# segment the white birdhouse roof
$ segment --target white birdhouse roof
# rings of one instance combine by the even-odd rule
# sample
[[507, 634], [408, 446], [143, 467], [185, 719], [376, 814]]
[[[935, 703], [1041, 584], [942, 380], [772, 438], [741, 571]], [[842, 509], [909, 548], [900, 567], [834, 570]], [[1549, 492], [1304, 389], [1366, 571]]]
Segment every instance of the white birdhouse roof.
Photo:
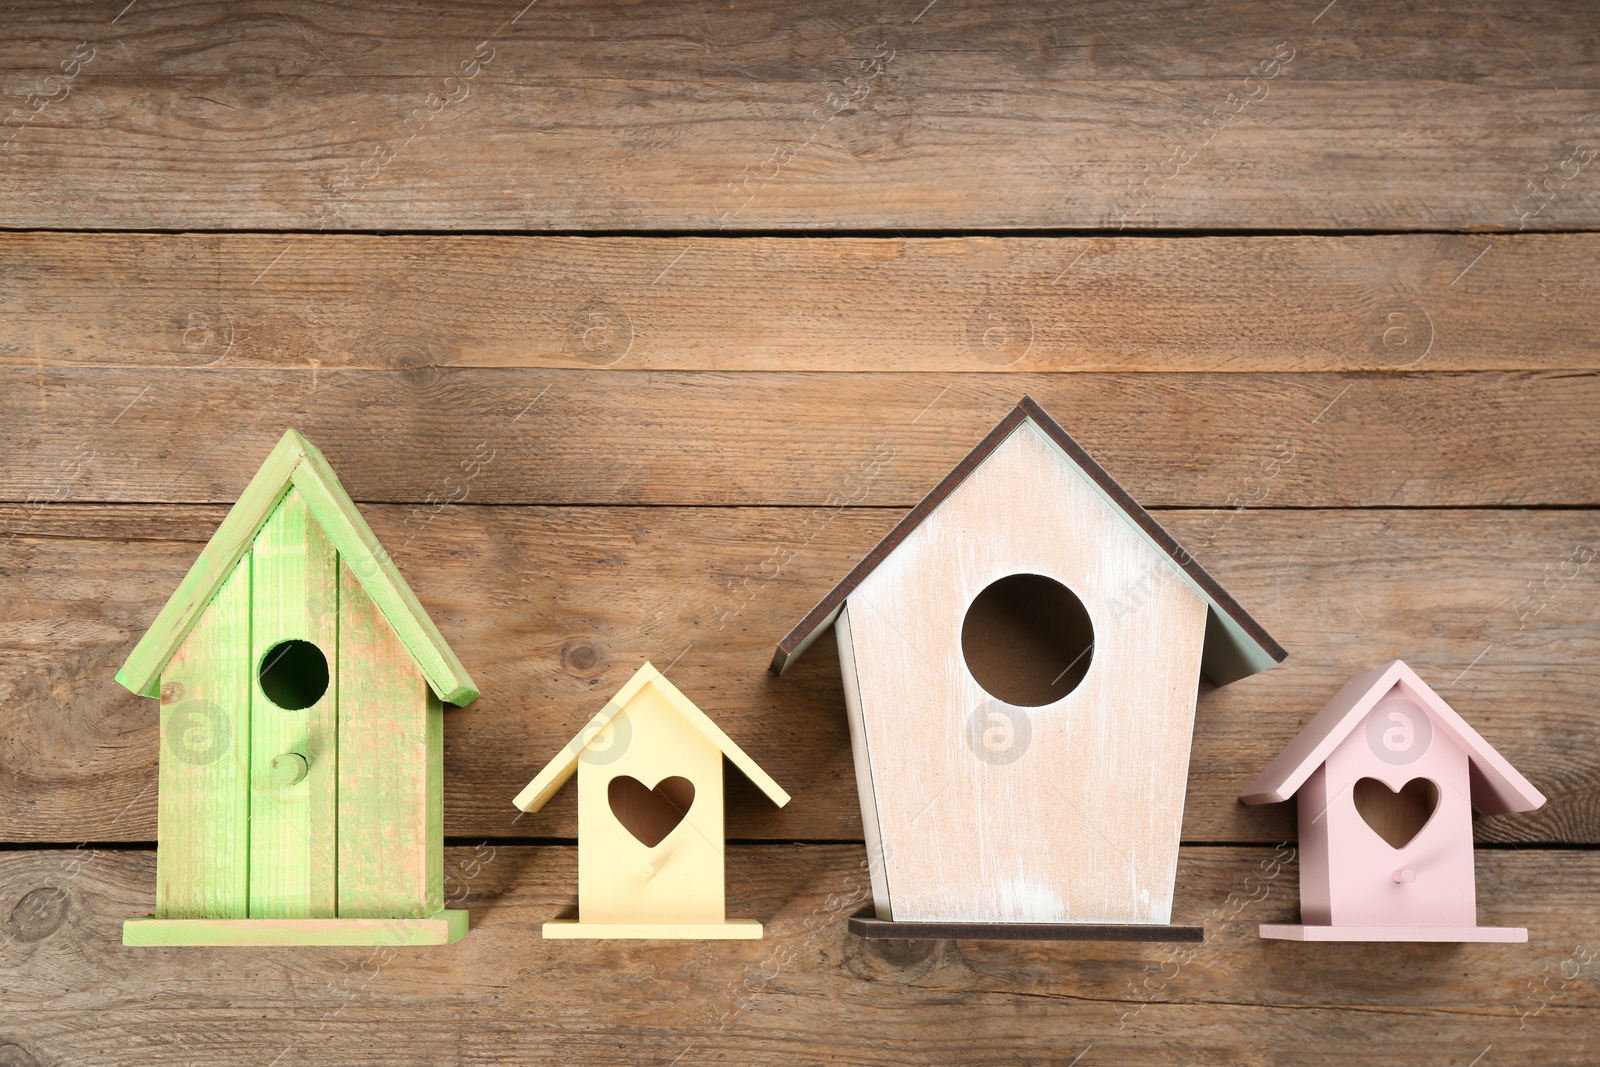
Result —
[[1031, 397], [1025, 396], [955, 468], [925, 497], [779, 642], [770, 669], [778, 675], [835, 621], [849, 596], [915, 529], [1014, 433], [1027, 426], [1041, 434], [1057, 451], [1144, 540], [1167, 557], [1178, 574], [1206, 603], [1208, 608], [1201, 668], [1205, 677], [1220, 686], [1274, 666], [1288, 654], [1246, 610], [1047, 413]]
[[1472, 804], [1486, 816], [1528, 811], [1542, 806], [1546, 798], [1403, 661], [1397, 659], [1351, 678], [1312, 719], [1240, 797], [1247, 804], [1277, 803], [1291, 797], [1398, 682], [1408, 697], [1424, 705], [1438, 724], [1465, 752], [1470, 760]]
[[646, 662], [606, 704], [528, 784], [514, 799], [515, 806], [526, 812], [537, 812], [571, 777], [583, 752], [591, 745], [610, 722], [625, 711], [636, 695], [646, 686], [654, 686], [688, 726], [701, 734], [720, 751], [779, 807], [785, 806], [791, 798], [775, 781], [707, 716], [650, 663]]

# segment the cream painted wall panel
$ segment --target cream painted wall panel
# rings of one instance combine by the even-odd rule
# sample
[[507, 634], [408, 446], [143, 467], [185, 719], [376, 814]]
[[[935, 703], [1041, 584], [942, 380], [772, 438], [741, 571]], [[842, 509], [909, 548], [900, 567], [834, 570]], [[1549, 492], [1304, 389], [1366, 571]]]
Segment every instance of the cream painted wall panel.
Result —
[[[578, 759], [579, 877], [579, 916], [584, 923], [722, 923], [724, 919], [723, 753], [682, 717], [652, 683], [643, 687], [607, 725]], [[652, 789], [668, 776], [689, 778], [696, 791], [683, 820], [653, 848], [642, 843], [613, 815], [608, 798], [609, 782], [622, 774], [633, 777]]]
[[[1206, 607], [1165, 556], [1153, 549], [1040, 433], [1024, 423], [849, 596], [850, 633], [893, 917], [901, 920], [1167, 923], [1170, 915]], [[1078, 689], [1052, 705], [1018, 710], [993, 700], [970, 675], [961, 652], [961, 624], [972, 599], [998, 578], [1021, 572], [1044, 574], [1070, 587], [1084, 602], [1096, 630], [1092, 666]], [[991, 726], [999, 748], [985, 748], [981, 734]], [[1009, 749], [1003, 735], [1007, 718], [1017, 724]]]

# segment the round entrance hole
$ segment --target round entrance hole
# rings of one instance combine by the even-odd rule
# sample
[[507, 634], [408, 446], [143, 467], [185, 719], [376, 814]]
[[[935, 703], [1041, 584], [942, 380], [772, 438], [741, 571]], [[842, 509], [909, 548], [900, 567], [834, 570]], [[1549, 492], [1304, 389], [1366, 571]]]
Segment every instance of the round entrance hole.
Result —
[[1063, 584], [1040, 574], [1012, 574], [985, 587], [968, 609], [962, 625], [962, 652], [971, 675], [988, 694], [1013, 706], [1036, 707], [1053, 703], [1075, 690], [1088, 672], [1093, 653], [1094, 631], [1088, 612], [1079, 598]]
[[269, 649], [262, 659], [259, 671], [259, 680], [262, 691], [273, 704], [285, 710], [300, 710], [308, 707], [320, 700], [328, 688], [329, 676], [327, 658], [317, 646], [305, 640], [293, 639], [280, 642]]

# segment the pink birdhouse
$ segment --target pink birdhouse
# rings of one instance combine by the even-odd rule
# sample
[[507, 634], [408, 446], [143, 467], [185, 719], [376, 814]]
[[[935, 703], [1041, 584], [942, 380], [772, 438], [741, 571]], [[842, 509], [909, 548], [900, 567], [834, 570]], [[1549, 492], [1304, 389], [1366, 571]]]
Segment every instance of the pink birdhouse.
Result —
[[1535, 810], [1546, 798], [1403, 662], [1396, 660], [1351, 678], [1240, 797], [1246, 804], [1276, 803], [1298, 795], [1302, 925], [1266, 924], [1259, 927], [1262, 938], [1320, 941], [1526, 942], [1527, 929], [1476, 925], [1472, 811], [1493, 815]]

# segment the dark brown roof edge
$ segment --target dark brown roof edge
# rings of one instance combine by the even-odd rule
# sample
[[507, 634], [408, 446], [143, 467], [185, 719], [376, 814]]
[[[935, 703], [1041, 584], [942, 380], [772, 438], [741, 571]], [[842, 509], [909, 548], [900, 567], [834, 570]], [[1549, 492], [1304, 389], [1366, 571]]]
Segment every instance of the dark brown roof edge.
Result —
[[851, 592], [1024, 421], [1031, 420], [1079, 466], [1121, 511], [1154, 541], [1232, 620], [1276, 662], [1283, 662], [1288, 652], [1147, 512], [1031, 396], [1025, 396], [1000, 421], [829, 593], [779, 642], [769, 669], [779, 675], [796, 649], [843, 604]]
[[1024, 412], [1074, 460], [1130, 519], [1152, 538], [1155, 542], [1253, 640], [1277, 662], [1283, 662], [1288, 653], [1170, 533], [1166, 530], [1046, 412], [1029, 396], [1024, 396], [1015, 410]]
[[775, 675], [782, 672], [790, 655], [845, 601], [848, 596], [957, 486], [1023, 422], [1028, 415], [1020, 402], [873, 548], [843, 578], [778, 644], [770, 669]]

